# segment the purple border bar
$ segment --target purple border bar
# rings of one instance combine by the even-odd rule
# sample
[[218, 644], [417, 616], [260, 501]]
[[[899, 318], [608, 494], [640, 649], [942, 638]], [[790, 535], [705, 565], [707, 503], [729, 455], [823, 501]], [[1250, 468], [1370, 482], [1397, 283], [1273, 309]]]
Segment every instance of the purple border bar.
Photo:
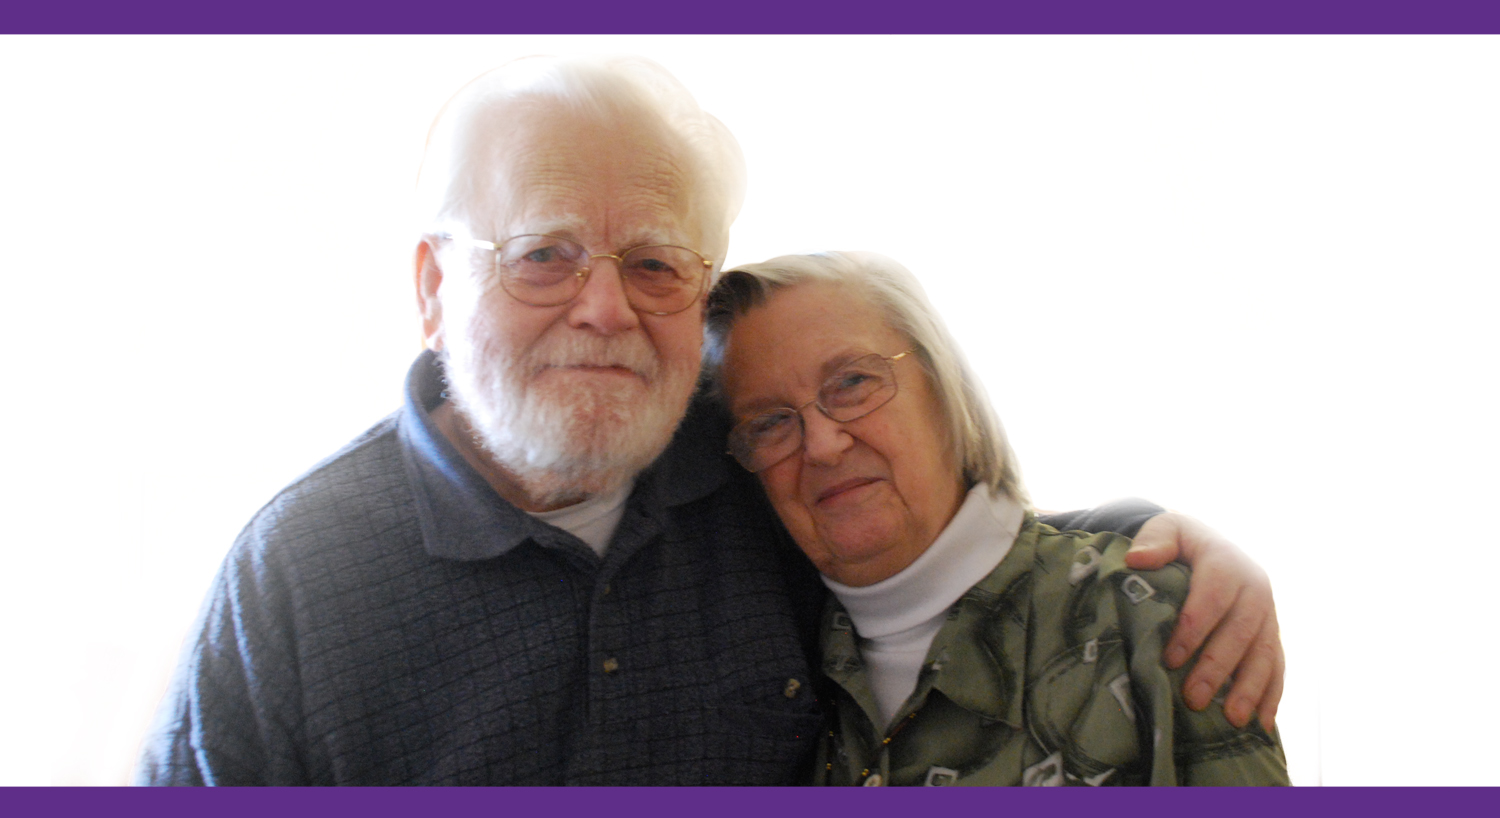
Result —
[[1484, 788], [1166, 789], [1128, 789], [1045, 791], [1033, 789], [860, 790], [796, 789], [533, 789], [226, 789], [222, 790], [19, 788], [0, 790], [0, 812], [14, 816], [131, 816], [212, 818], [279, 818], [347, 816], [362, 818], [410, 818], [415, 815], [478, 816], [522, 815], [571, 816], [710, 816], [714, 818], [778, 818], [782, 816], [910, 816], [939, 809], [943, 815], [1015, 814], [1145, 816], [1205, 814], [1220, 818], [1295, 818], [1331, 815], [1394, 816], [1426, 815], [1475, 816], [1500, 814], [1500, 789]]
[[1069, 33], [1171, 34], [1270, 33], [1500, 33], [1500, 3], [1493, 0], [1027, 0], [707, 0], [655, 0], [649, 3], [614, 0], [439, 0], [430, 4], [406, 0], [92, 0], [20, 0], [0, 11], [0, 33], [137, 33], [203, 34], [226, 33], [432, 34], [645, 33], [999, 33], [1022, 34]]

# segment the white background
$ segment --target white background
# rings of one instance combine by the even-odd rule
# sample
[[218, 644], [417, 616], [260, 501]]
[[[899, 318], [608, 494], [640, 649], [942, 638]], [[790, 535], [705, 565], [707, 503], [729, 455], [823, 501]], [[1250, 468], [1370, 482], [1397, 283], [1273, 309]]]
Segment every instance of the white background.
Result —
[[1274, 575], [1290, 666], [1280, 725], [1298, 784], [1498, 784], [1492, 610], [1494, 561], [1496, 276], [1500, 269], [1500, 40], [1492, 38], [713, 38], [81, 38], [0, 38], [0, 229], [6, 270], [0, 336], [8, 352], [0, 490], [0, 784], [123, 783], [183, 635], [219, 560], [244, 521], [282, 485], [397, 406], [404, 371], [419, 347], [409, 274], [414, 235], [407, 208], [428, 123], [446, 97], [475, 74], [525, 53], [631, 52], [656, 58], [739, 137], [750, 165], [751, 194], [733, 235], [729, 263], [816, 249], [878, 249], [915, 269], [986, 379], [1040, 506], [1071, 509], [1134, 494], [1198, 515], [1244, 546]]

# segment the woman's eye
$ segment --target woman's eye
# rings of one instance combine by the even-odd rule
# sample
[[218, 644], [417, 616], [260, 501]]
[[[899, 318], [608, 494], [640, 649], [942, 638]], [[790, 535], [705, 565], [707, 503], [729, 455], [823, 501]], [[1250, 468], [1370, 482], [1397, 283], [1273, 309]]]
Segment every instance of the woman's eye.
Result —
[[837, 376], [834, 382], [834, 388], [844, 390], [856, 388], [866, 382], [873, 376], [867, 373], [855, 371], [843, 373]]
[[860, 368], [852, 368], [838, 372], [825, 383], [820, 393], [820, 401], [826, 409], [848, 409], [857, 407], [884, 388], [885, 380], [882, 375]]
[[752, 419], [747, 425], [746, 430], [747, 435], [753, 438], [757, 438], [774, 433], [787, 422], [788, 418], [784, 415], [779, 413], [768, 413]]

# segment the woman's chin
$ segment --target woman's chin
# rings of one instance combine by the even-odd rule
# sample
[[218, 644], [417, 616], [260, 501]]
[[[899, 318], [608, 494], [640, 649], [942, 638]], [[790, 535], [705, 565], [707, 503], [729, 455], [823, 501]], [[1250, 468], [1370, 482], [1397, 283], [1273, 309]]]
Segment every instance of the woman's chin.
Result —
[[915, 553], [908, 558], [903, 556], [914, 549], [903, 547], [902, 540], [890, 527], [868, 528], [862, 531], [828, 531], [822, 540], [829, 558], [817, 566], [825, 576], [846, 585], [859, 586], [873, 584], [897, 573], [914, 559]]

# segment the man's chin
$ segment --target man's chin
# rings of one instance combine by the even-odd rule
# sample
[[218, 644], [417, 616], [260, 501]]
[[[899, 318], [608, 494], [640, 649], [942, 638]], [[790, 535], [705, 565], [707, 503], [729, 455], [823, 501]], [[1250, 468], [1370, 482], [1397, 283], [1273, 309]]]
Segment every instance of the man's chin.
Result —
[[623, 367], [568, 367], [551, 367], [532, 374], [518, 403], [493, 383], [477, 384], [474, 390], [463, 388], [464, 380], [450, 378], [450, 392], [491, 460], [515, 478], [535, 500], [598, 495], [625, 485], [660, 456], [667, 447], [691, 399], [693, 380], [685, 374], [660, 373], [661, 381], [650, 383], [642, 376]]
[[517, 424], [511, 429], [523, 431], [518, 435], [499, 435], [491, 439], [500, 444], [495, 448], [513, 456], [504, 458], [512, 468], [535, 473], [548, 473], [558, 478], [579, 480], [589, 485], [588, 494], [596, 493], [598, 484], [619, 484], [653, 462], [668, 445], [678, 417], [664, 418], [660, 411], [652, 411], [641, 396], [605, 396], [596, 392], [584, 399], [576, 399], [568, 405], [550, 405], [548, 421], [533, 415], [531, 423]]
[[551, 506], [565, 500], [572, 502], [611, 492], [629, 483], [664, 451], [670, 439], [645, 440], [638, 429], [632, 429], [614, 417], [601, 424], [575, 417], [574, 433], [528, 449], [525, 465], [513, 466], [514, 475], [532, 497]]

